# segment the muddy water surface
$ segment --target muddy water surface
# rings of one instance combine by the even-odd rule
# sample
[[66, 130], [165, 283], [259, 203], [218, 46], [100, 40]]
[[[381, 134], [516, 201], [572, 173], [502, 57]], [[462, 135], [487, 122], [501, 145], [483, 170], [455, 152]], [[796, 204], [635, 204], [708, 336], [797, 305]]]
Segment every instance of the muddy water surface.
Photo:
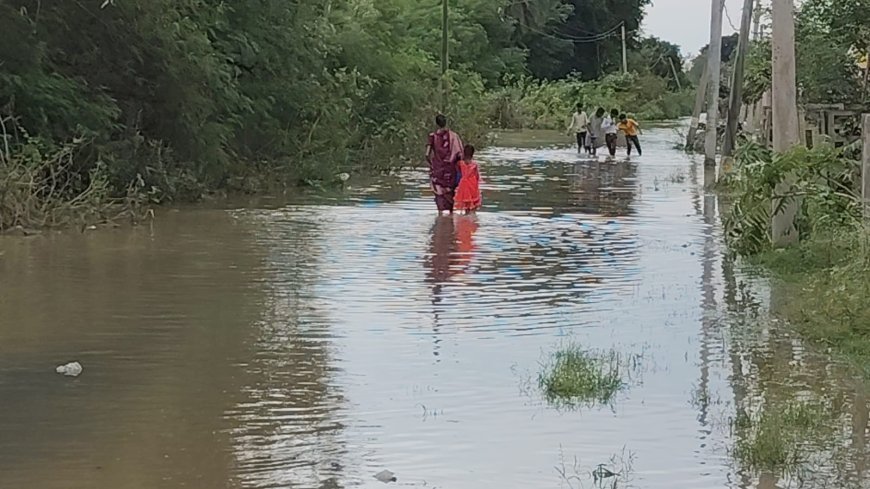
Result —
[[[764, 281], [736, 271], [723, 257], [716, 198], [703, 190], [704, 168], [673, 148], [671, 128], [648, 130], [643, 158], [590, 161], [563, 147], [514, 148], [516, 135], [482, 156], [485, 208], [479, 215], [437, 219], [426, 191], [424, 173], [416, 171], [352, 187], [340, 196], [306, 196], [293, 203], [161, 211], [153, 227], [0, 240], [0, 488], [316, 488], [383, 485], [371, 476], [385, 468], [395, 472], [400, 486], [451, 488], [512, 487], [593, 487], [590, 471], [602, 463], [622, 473], [616, 487], [665, 488], [787, 487], [794, 480], [745, 473], [730, 455], [738, 435], [730, 428], [737, 411], [751, 412], [775, 397], [833, 398], [838, 454], [821, 447], [817, 463], [832, 487], [860, 486], [867, 475], [867, 398], [865, 386], [844, 367], [811, 351], [763, 318], [771, 292]], [[631, 360], [627, 388], [609, 405], [562, 411], [546, 404], [537, 388], [537, 376], [549, 353], [570, 341]], [[86, 370], [77, 380], [54, 374], [56, 363], [79, 360]]]

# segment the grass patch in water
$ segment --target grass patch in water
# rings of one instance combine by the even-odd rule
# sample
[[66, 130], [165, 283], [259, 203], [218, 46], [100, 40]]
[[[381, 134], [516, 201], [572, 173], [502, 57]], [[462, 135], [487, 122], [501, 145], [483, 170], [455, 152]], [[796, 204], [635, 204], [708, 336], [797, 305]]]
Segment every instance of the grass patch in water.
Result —
[[538, 384], [548, 402], [553, 405], [574, 407], [579, 405], [610, 404], [616, 396], [626, 385], [622, 378], [618, 355], [614, 352], [602, 353], [583, 350], [577, 344], [570, 344], [561, 348], [551, 355], [538, 377]]
[[770, 472], [782, 475], [795, 473], [808, 463], [811, 453], [829, 437], [832, 420], [827, 406], [820, 402], [803, 402], [791, 401], [780, 405], [769, 406], [754, 415], [750, 415], [743, 412], [738, 414], [732, 426], [738, 437], [732, 454], [745, 470], [756, 472]]

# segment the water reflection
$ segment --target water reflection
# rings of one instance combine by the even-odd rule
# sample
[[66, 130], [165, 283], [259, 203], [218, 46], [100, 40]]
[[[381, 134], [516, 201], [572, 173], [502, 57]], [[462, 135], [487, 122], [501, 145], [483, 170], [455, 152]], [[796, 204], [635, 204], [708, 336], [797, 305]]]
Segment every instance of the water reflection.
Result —
[[440, 302], [439, 293], [443, 284], [449, 280], [452, 274], [451, 260], [455, 257], [456, 248], [454, 216], [441, 216], [436, 219], [431, 231], [430, 248], [426, 258], [427, 276], [433, 287], [433, 303]]
[[[637, 181], [637, 164], [623, 160], [595, 161], [578, 159], [577, 155], [560, 149], [529, 151], [516, 151], [497, 149], [484, 154], [487, 161], [482, 170], [486, 175], [484, 189], [486, 207], [504, 212], [532, 210], [543, 216], [557, 216], [573, 213], [614, 217], [633, 215], [638, 188]], [[529, 205], [528, 195], [534, 195], [533, 206]], [[496, 178], [489, 178], [493, 172]]]
[[570, 179], [571, 184], [570, 189], [577, 209], [582, 212], [593, 213], [599, 213], [605, 216], [627, 216], [633, 213], [633, 204], [635, 197], [636, 180], [637, 172], [636, 164], [629, 161], [616, 160], [618, 161], [602, 161], [582, 162], [574, 165], [574, 173]]
[[244, 398], [224, 415], [233, 422], [232, 436], [237, 468], [235, 476], [243, 487], [333, 487], [347, 480], [344, 468], [349, 456], [341, 435], [345, 427], [341, 419], [343, 396], [332, 380], [334, 368], [329, 348], [329, 316], [316, 305], [312, 288], [323, 260], [322, 231], [320, 222], [303, 215], [284, 221], [245, 213], [243, 217], [259, 226], [259, 245], [267, 252], [262, 267], [267, 293], [262, 305], [262, 317], [251, 330], [250, 348], [255, 354], [242, 366], [249, 381], [240, 389]]
[[[865, 472], [870, 453], [867, 449], [869, 408], [866, 382], [847, 365], [842, 364], [811, 345], [806, 345], [792, 333], [789, 326], [774, 319], [769, 313], [776, 311], [778, 284], [768, 282], [728, 258], [720, 258], [725, 305], [717, 310], [719, 317], [730, 325], [727, 337], [722, 339], [728, 351], [727, 359], [731, 367], [729, 381], [733, 395], [734, 413], [757, 420], [764, 412], [775, 413], [786, 406], [819, 400], [829, 405], [829, 429], [823, 438], [807, 433], [798, 433], [806, 459], [783, 474], [767, 472], [756, 473], [737, 466], [741, 488], [784, 489], [803, 487], [831, 487], [870, 488]], [[749, 432], [737, 430], [731, 443], [740, 443], [740, 436], [750, 436]], [[723, 433], [732, 429], [730, 421], [718, 426]], [[718, 228], [719, 212], [712, 212], [714, 224]], [[772, 311], [764, 310], [762, 304], [773, 304]], [[722, 205], [719, 199], [707, 206]]]

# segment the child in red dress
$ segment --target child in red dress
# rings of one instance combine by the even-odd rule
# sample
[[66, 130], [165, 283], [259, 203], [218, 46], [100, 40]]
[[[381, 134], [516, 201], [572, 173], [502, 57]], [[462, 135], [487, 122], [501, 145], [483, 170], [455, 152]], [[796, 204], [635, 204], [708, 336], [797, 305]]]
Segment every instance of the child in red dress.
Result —
[[478, 164], [473, 159], [475, 148], [469, 144], [464, 147], [464, 158], [459, 163], [461, 179], [455, 194], [455, 209], [461, 211], [468, 213], [472, 213], [480, 208], [482, 203], [480, 188], [480, 176]]

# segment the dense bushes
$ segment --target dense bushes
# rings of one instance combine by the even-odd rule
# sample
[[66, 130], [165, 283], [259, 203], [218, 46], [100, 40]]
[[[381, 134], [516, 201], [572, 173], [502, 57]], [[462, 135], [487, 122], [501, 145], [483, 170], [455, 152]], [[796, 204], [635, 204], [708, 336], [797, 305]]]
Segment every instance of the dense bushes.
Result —
[[[2, 172], [11, 180], [20, 178], [23, 167], [65, 176], [69, 195], [91, 191], [96, 174], [102, 179], [100, 194], [124, 197], [132, 181], [148, 200], [195, 199], [213, 189], [256, 191], [268, 187], [331, 179], [341, 171], [390, 168], [420, 154], [419, 143], [437, 109], [439, 80], [438, 45], [413, 30], [415, 25], [438, 26], [438, 9], [413, 9], [403, 0], [340, 2], [241, 1], [230, 4], [208, 0], [40, 2], [3, 0], [0, 4], [0, 117], [4, 121], [3, 142], [8, 149]], [[481, 134], [479, 108], [484, 91], [484, 75], [458, 65], [451, 75], [452, 115], [472, 138]], [[480, 45], [474, 56], [504, 69], [522, 70], [522, 52], [488, 42], [481, 20], [497, 10], [482, 3], [456, 15], [479, 27], [470, 41]], [[4, 202], [28, 200], [17, 191], [4, 190]], [[52, 224], [55, 220], [33, 215], [32, 224]], [[38, 145], [42, 156], [34, 159], [28, 152]]]
[[[858, 61], [870, 47], [865, 27], [870, 21], [870, 0], [805, 0], [798, 5], [796, 16], [796, 45], [797, 79], [799, 102], [807, 104], [833, 103], [858, 104], [865, 100], [864, 70], [860, 69]], [[754, 40], [747, 60], [745, 102], [754, 103], [760, 100], [764, 91], [771, 88], [771, 39], [767, 36]]]
[[[138, 199], [155, 202], [196, 199], [210, 191], [257, 191], [314, 182], [332, 182], [340, 172], [386, 170], [420, 160], [421, 144], [441, 103], [440, 40], [441, 10], [437, 2], [422, 3], [409, 0], [307, 0], [301, 3], [285, 0], [80, 0], [74, 1], [0, 0], [0, 117], [4, 122], [4, 175], [19, 175], [22, 166], [65, 176], [67, 196], [88, 192], [99, 175], [101, 194], [122, 199], [135, 190]], [[449, 98], [448, 115], [469, 142], [480, 141], [487, 133], [493, 101], [500, 100], [514, 88], [499, 90], [506, 73], [521, 77], [532, 69], [547, 71], [540, 63], [570, 52], [575, 44], [552, 34], [561, 31], [608, 29], [620, 22], [638, 23], [646, 0], [617, 5], [601, 4], [598, 20], [576, 15], [577, 1], [561, 0], [524, 3], [511, 0], [466, 0], [451, 3]], [[573, 81], [552, 82], [554, 91], [510, 101], [540, 120], [564, 120], [575, 102], [559, 89], [577, 84]], [[620, 56], [619, 45], [605, 45], [595, 68], [601, 72]], [[602, 104], [623, 93], [613, 80], [601, 82]], [[642, 45], [673, 57], [673, 47], [655, 39]], [[57, 156], [73, 146], [72, 163], [60, 164]], [[528, 62], [529, 53], [547, 51], [553, 56], [538, 55], [534, 68]], [[36, 144], [42, 149], [36, 161], [25, 154]], [[534, 85], [526, 78], [518, 78], [517, 87]], [[548, 103], [544, 112], [524, 106]], [[52, 223], [35, 214], [33, 224]], [[668, 84], [652, 75], [648, 83]]]

